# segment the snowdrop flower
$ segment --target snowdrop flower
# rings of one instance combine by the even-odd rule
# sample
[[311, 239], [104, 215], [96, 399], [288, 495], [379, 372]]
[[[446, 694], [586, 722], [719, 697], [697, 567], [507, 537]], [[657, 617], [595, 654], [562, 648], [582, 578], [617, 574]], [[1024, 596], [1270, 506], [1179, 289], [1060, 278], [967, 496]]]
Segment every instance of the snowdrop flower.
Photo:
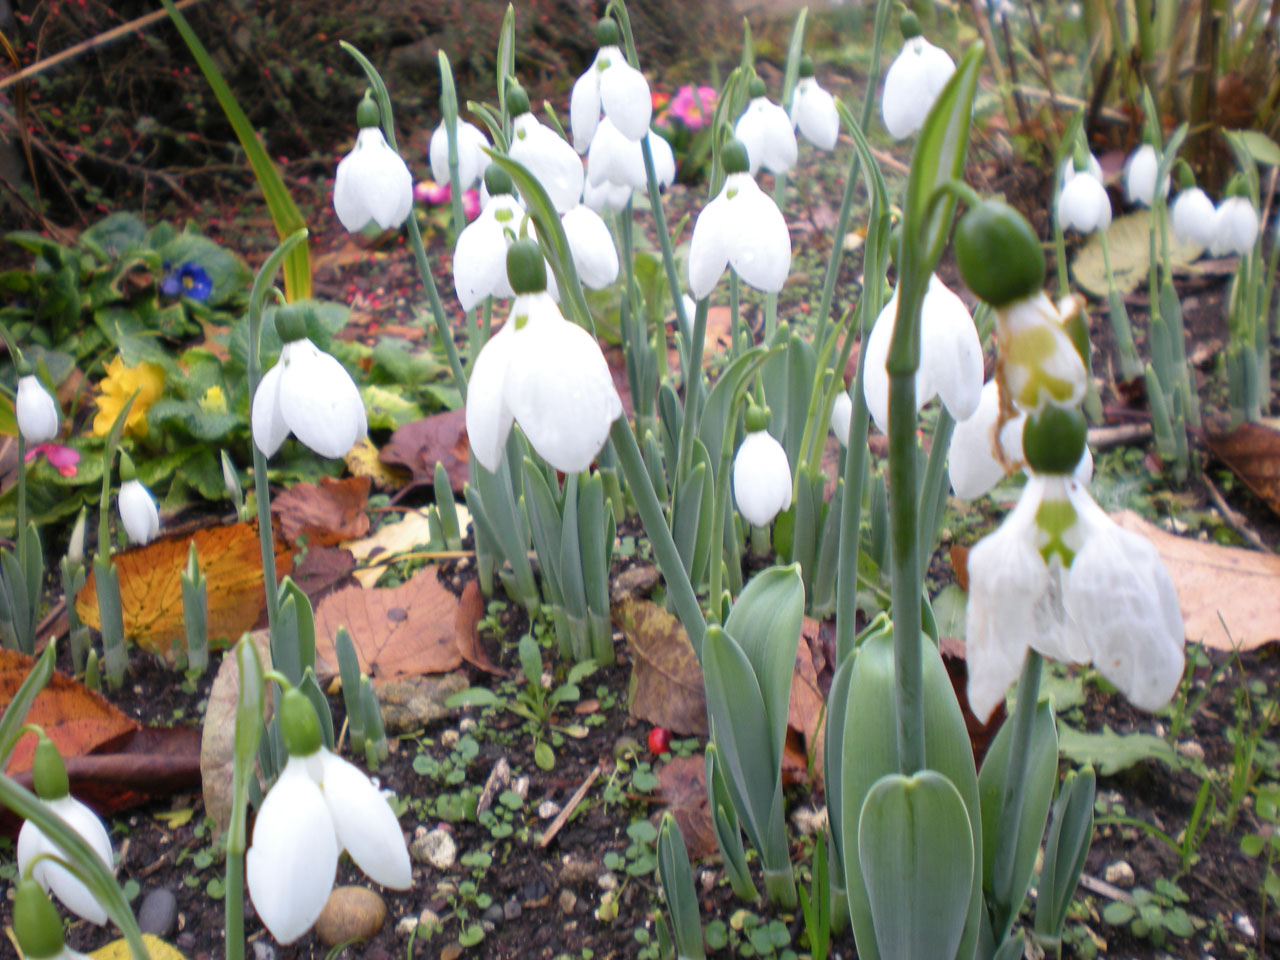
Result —
[[476, 360], [468, 388], [466, 422], [470, 447], [480, 464], [492, 473], [498, 469], [512, 423], [517, 421], [533, 449], [556, 469], [569, 474], [587, 469], [605, 443], [612, 423], [622, 414], [621, 401], [598, 343], [587, 331], [565, 319], [546, 289], [546, 264], [535, 241], [522, 238], [508, 252], [508, 276], [516, 295], [507, 324], [485, 344]]
[[1248, 256], [1256, 243], [1260, 227], [1258, 213], [1247, 196], [1230, 196], [1222, 201], [1215, 213], [1213, 223], [1213, 235], [1209, 246], [1212, 256], [1219, 257], [1233, 254], [1242, 257]]
[[64, 941], [62, 919], [39, 883], [33, 879], [19, 879], [14, 889], [12, 916], [12, 931], [23, 956], [31, 960], [90, 960], [87, 956], [66, 946]]
[[1167, 702], [1175, 692], [1183, 670], [1184, 631], [1173, 582], [1151, 542], [1114, 524], [1074, 479], [1062, 474], [1032, 474], [1015, 508], [996, 531], [979, 542], [969, 553], [970, 592], [967, 613], [968, 698], [975, 715], [985, 720], [1019, 674], [1028, 646], [1049, 657], [1072, 663], [1090, 662], [1136, 706], [1152, 712]]
[[807, 140], [820, 149], [829, 151], [834, 148], [839, 132], [839, 118], [833, 96], [819, 86], [814, 76], [812, 60], [807, 56], [801, 58], [799, 73], [800, 77], [793, 94], [790, 116], [793, 124]]
[[1209, 248], [1212, 244], [1215, 232], [1215, 220], [1216, 212], [1212, 201], [1204, 191], [1198, 187], [1192, 186], [1180, 191], [1175, 198], [1171, 210], [1171, 218], [1174, 235], [1179, 242], [1192, 244], [1203, 249]]
[[901, 140], [914, 134], [921, 128], [935, 100], [955, 70], [954, 61], [946, 52], [930, 43], [921, 36], [918, 22], [912, 14], [904, 14], [900, 25], [904, 40], [903, 48], [886, 73], [882, 102], [882, 114], [886, 128], [894, 139]]
[[[1126, 196], [1130, 203], [1136, 203], [1150, 207], [1154, 198], [1156, 177], [1158, 170], [1158, 162], [1154, 147], [1144, 143], [1133, 152], [1126, 162], [1124, 175]], [[1171, 183], [1167, 175], [1161, 184], [1162, 196], [1167, 197]]]
[[[628, 199], [632, 190], [647, 190], [647, 177], [640, 140], [630, 140], [606, 117], [601, 121], [590, 146], [587, 162], [587, 184], [592, 187], [626, 187]], [[660, 186], [670, 186], [675, 180], [675, 160], [670, 144], [661, 136], [650, 130], [643, 139], [649, 143], [656, 179]]]
[[632, 142], [638, 141], [648, 131], [652, 115], [652, 100], [648, 83], [640, 71], [629, 65], [619, 46], [619, 32], [616, 23], [610, 17], [598, 21], [596, 32], [599, 50], [588, 70], [575, 82], [570, 98], [570, 125], [574, 146], [579, 154], [585, 154], [594, 141], [602, 113], [622, 135]]
[[694, 297], [701, 300], [711, 293], [727, 266], [731, 266], [746, 283], [765, 292], [781, 291], [790, 267], [791, 245], [786, 222], [774, 201], [761, 190], [748, 171], [747, 149], [740, 141], [732, 140], [723, 145], [721, 157], [726, 176], [721, 192], [701, 210], [697, 218], [691, 240], [688, 261], [689, 286]]
[[509, 151], [510, 157], [524, 165], [541, 184], [549, 196], [558, 213], [563, 214], [578, 203], [582, 195], [584, 176], [581, 160], [573, 148], [552, 130], [540, 123], [530, 110], [527, 93], [517, 84], [510, 80], [507, 95], [507, 106], [513, 119], [513, 134]]
[[[98, 816], [83, 803], [70, 796], [67, 774], [57, 746], [40, 730], [33, 761], [33, 786], [41, 802], [87, 843], [109, 871], [113, 869], [113, 854], [107, 832]], [[29, 865], [34, 862], [30, 875], [44, 891], [50, 892], [75, 914], [97, 925], [105, 924], [108, 918], [106, 911], [85, 886], [66, 869], [50, 860], [37, 858], [47, 856], [69, 859], [65, 851], [53, 842], [32, 821], [26, 821], [19, 832], [16, 853], [19, 873], [25, 874]]]
[[[456, 125], [459, 189], [465, 191], [481, 179], [488, 164], [488, 158], [483, 149], [491, 145], [486, 135], [474, 125], [458, 117]], [[450, 185], [449, 156], [449, 142], [446, 123], [442, 120], [432, 135], [429, 146], [429, 158], [433, 181], [439, 184]]]
[[286, 945], [300, 938], [318, 919], [332, 890], [340, 852], [344, 851], [371, 880], [390, 889], [407, 890], [412, 886], [410, 858], [395, 814], [376, 786], [353, 765], [324, 748], [314, 708], [300, 690], [289, 689], [280, 700], [282, 734], [289, 757], [281, 774], [262, 802], [245, 862], [247, 888], [258, 916], [277, 941]]
[[[983, 383], [983, 358], [981, 344], [971, 316], [963, 301], [935, 276], [931, 277], [921, 310], [921, 359], [916, 375], [917, 410], [921, 409], [936, 395], [940, 395], [945, 406], [957, 421], [968, 419], [978, 407]], [[888, 431], [889, 378], [885, 367], [897, 317], [898, 294], [897, 289], [879, 314], [867, 342], [864, 378], [864, 396], [877, 427], [883, 432]]]
[[1069, 180], [1065, 180], [1058, 197], [1057, 212], [1063, 230], [1075, 230], [1083, 234], [1108, 230], [1112, 220], [1112, 211], [1109, 197], [1101, 182], [1087, 172], [1078, 171]]
[[1062, 162], [1058, 172], [1060, 183], [1064, 185], [1080, 172], [1093, 177], [1101, 183], [1103, 179], [1103, 173], [1100, 162], [1092, 152], [1083, 152], [1084, 167], [1077, 171], [1075, 157], [1069, 154]]
[[611, 233], [599, 214], [583, 204], [579, 204], [563, 215], [561, 219], [575, 267], [582, 284], [594, 290], [600, 290], [610, 285], [617, 279], [619, 271], [619, 259]]
[[853, 407], [852, 400], [847, 390], [841, 389], [836, 396], [830, 418], [830, 429], [842, 447], [848, 446], [851, 427]]
[[15, 412], [18, 426], [25, 443], [34, 445], [51, 441], [58, 433], [58, 406], [56, 401], [43, 386], [34, 374], [29, 372], [19, 377], [15, 401]]
[[767, 412], [753, 407], [747, 414], [747, 433], [735, 456], [733, 467], [734, 496], [739, 510], [745, 519], [754, 526], [765, 527], [781, 512], [789, 508], [792, 500], [792, 476], [785, 449], [765, 428], [767, 421]]
[[283, 344], [277, 363], [262, 377], [252, 401], [251, 425], [254, 441], [266, 457], [273, 456], [291, 432], [305, 445], [326, 458], [343, 457], [367, 431], [367, 421], [362, 398], [352, 378], [339, 361], [318, 349], [306, 336], [305, 309], [286, 304], [276, 311], [276, 326]]
[[508, 247], [520, 229], [525, 213], [513, 193], [514, 187], [509, 176], [496, 164], [490, 164], [485, 172], [484, 179], [490, 196], [479, 216], [464, 228], [456, 242], [453, 261], [455, 290], [463, 310], [468, 312], [487, 297], [506, 298], [513, 296], [506, 274], [506, 256]]
[[149, 490], [137, 479], [135, 466], [128, 454], [122, 452], [120, 469], [121, 485], [118, 497], [118, 507], [122, 522], [130, 541], [141, 546], [147, 544], [158, 535], [160, 524], [157, 505]]
[[757, 76], [753, 76], [749, 85], [750, 102], [734, 128], [734, 136], [746, 146], [751, 175], [756, 174], [761, 167], [775, 174], [785, 173], [796, 163], [798, 152], [794, 124], [783, 108], [767, 99], [764, 84]]
[[359, 232], [372, 222], [384, 230], [400, 226], [411, 213], [413, 201], [413, 178], [404, 161], [388, 144], [380, 126], [378, 107], [367, 95], [357, 110], [357, 121], [360, 128], [355, 147], [338, 165], [334, 186], [334, 206], [339, 220], [348, 232]]
[[584, 186], [582, 202], [595, 211], [602, 214], [606, 210], [623, 210], [632, 195], [632, 188], [624, 184], [616, 184], [605, 181], [597, 186], [591, 184], [589, 177]]
[[1066, 324], [1079, 308], [1079, 301], [1069, 297], [1056, 306], [1041, 292], [997, 309], [996, 331], [1000, 357], [998, 368], [1001, 380], [1013, 404], [1025, 412], [1039, 411], [1047, 404], [1073, 408], [1083, 402], [1087, 387], [1087, 375], [1083, 361], [1067, 331]]

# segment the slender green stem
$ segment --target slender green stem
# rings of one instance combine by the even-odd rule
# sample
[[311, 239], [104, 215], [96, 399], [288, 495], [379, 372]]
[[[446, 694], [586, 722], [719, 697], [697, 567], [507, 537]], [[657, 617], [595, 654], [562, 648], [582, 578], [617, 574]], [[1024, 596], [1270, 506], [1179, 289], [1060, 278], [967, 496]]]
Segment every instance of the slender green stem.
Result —
[[950, 443], [956, 422], [946, 407], [942, 407], [938, 412], [924, 478], [919, 498], [920, 510], [919, 545], [922, 578], [926, 575], [937, 541], [941, 521], [945, 506], [948, 480], [946, 466]]
[[[629, 423], [621, 416], [612, 425], [610, 435], [628, 488], [631, 492], [647, 534], [651, 541], [658, 566], [666, 582], [668, 591], [694, 650], [700, 661], [706, 624], [694, 590], [680, 557]], [[705, 313], [700, 304], [699, 314]]]
[[1013, 720], [1012, 735], [1001, 803], [1000, 830], [997, 835], [995, 860], [992, 876], [993, 890], [999, 902], [1009, 904], [1012, 894], [1014, 864], [1021, 825], [1008, 819], [1014, 814], [1021, 815], [1027, 770], [1029, 765], [1032, 734], [1038, 702], [1043, 659], [1035, 650], [1028, 649], [1019, 682]]
[[225, 905], [224, 921], [225, 941], [225, 960], [243, 960], [245, 943], [243, 909], [244, 887], [244, 868], [243, 851], [234, 856], [228, 849], [226, 860], [226, 872], [224, 889]]
[[27, 509], [26, 486], [26, 466], [25, 459], [26, 451], [25, 438], [20, 428], [17, 435], [17, 517], [14, 537], [19, 569], [26, 571], [26, 543]]
[[1111, 262], [1108, 239], [1106, 231], [1099, 231], [1098, 236], [1110, 298], [1109, 311], [1121, 364], [1122, 372], [1127, 379], [1141, 374], [1142, 364], [1138, 357], [1126, 309], [1118, 294]]
[[709, 297], [698, 301], [684, 371], [684, 413], [681, 426], [676, 472], [669, 478], [674, 488], [686, 476], [692, 455], [693, 440], [696, 435], [702, 375], [701, 371], [709, 303]]
[[689, 325], [689, 319], [686, 315], [681, 292], [681, 287], [675, 263], [671, 240], [666, 224], [665, 215], [649, 142], [647, 136], [640, 139], [643, 160], [645, 166], [648, 195], [661, 250], [670, 293], [680, 329], [687, 330]]

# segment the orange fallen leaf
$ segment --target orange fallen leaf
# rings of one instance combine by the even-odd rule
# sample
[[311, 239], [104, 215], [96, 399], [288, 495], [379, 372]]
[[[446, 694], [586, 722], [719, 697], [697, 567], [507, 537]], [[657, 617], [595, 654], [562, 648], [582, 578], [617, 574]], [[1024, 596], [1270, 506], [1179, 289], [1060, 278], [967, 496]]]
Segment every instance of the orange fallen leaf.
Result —
[[463, 659], [482, 670], [498, 676], [507, 676], [507, 671], [494, 664], [480, 643], [478, 625], [485, 612], [485, 603], [477, 580], [469, 580], [460, 598], [455, 625], [455, 635], [459, 654]]
[[1206, 443], [1215, 455], [1228, 465], [1237, 476], [1276, 513], [1280, 515], [1280, 431], [1263, 424], [1243, 423], [1231, 433], [1206, 435]]
[[350, 587], [338, 590], [321, 601], [315, 615], [316, 641], [316, 674], [325, 679], [338, 673], [335, 645], [336, 630], [344, 625], [353, 640], [361, 671], [377, 679], [445, 672], [456, 668], [462, 661], [455, 635], [455, 624], [459, 602], [438, 579], [436, 567], [428, 566], [407, 582], [395, 588], [377, 589]]
[[370, 524], [367, 508], [371, 482], [370, 477], [353, 477], [345, 479], [322, 477], [319, 484], [300, 483], [272, 499], [271, 512], [279, 517], [283, 536], [290, 545], [297, 546], [299, 538], [305, 537], [309, 546], [332, 546], [344, 540], [359, 538], [368, 532]]
[[[169, 656], [175, 639], [185, 636], [180, 577], [186, 565], [189, 544], [195, 542], [199, 565], [207, 580], [209, 640], [235, 639], [258, 622], [265, 606], [258, 528], [256, 521], [200, 529], [193, 533], [169, 536], [116, 554], [126, 638], [147, 651]], [[76, 596], [76, 608], [81, 621], [95, 628], [100, 628], [95, 579], [92, 569], [84, 586]], [[292, 554], [280, 539], [275, 540], [277, 578], [291, 571]]]

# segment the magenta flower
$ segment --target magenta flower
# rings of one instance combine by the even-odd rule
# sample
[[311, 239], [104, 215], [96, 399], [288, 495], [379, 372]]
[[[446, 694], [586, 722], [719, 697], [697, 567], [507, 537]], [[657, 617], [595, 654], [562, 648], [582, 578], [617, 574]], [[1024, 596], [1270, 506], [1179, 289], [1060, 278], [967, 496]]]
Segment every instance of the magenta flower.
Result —
[[679, 120], [693, 132], [707, 125], [715, 109], [718, 95], [716, 90], [709, 86], [699, 86], [695, 95], [694, 86], [686, 85], [679, 89], [668, 105], [668, 113]]
[[[414, 198], [417, 202], [437, 205], [450, 202], [452, 198], [451, 184], [447, 182], [439, 183], [429, 179], [417, 182], [414, 187]], [[478, 191], [473, 187], [464, 191], [462, 201], [464, 215], [467, 220], [473, 220], [480, 212], [480, 199]]]
[[27, 450], [25, 456], [25, 461], [29, 463], [41, 454], [45, 455], [50, 463], [62, 476], [70, 478], [76, 475], [80, 455], [78, 451], [71, 447], [53, 443], [41, 443]]

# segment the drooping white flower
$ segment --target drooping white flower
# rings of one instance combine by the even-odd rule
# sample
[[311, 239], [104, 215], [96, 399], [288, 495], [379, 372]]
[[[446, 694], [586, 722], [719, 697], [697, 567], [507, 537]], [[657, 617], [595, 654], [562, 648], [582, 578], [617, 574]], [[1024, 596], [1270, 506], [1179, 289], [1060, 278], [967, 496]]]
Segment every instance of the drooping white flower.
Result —
[[734, 458], [733, 471], [734, 496], [740, 513], [754, 526], [767, 526], [778, 513], [790, 508], [792, 496], [791, 472], [785, 449], [767, 430], [761, 429], [747, 433]]
[[996, 332], [1003, 382], [1013, 404], [1025, 412], [1040, 411], [1048, 402], [1063, 407], [1074, 407], [1082, 403], [1088, 386], [1084, 364], [1064, 325], [1064, 317], [1071, 306], [1069, 299], [1056, 307], [1042, 292], [1026, 299], [1009, 304], [997, 311]]
[[361, 126], [354, 149], [339, 163], [334, 185], [334, 206], [339, 220], [348, 232], [359, 232], [372, 222], [384, 230], [400, 226], [409, 216], [413, 202], [413, 178], [405, 162], [387, 143], [382, 131], [376, 122], [371, 125]]
[[58, 435], [58, 404], [34, 374], [27, 374], [19, 377], [15, 401], [15, 413], [18, 427], [26, 444], [33, 445], [48, 442]]
[[[481, 179], [489, 160], [483, 149], [491, 145], [486, 135], [474, 125], [458, 117], [456, 125], [459, 189], [465, 191]], [[449, 146], [446, 124], [443, 120], [432, 135], [429, 147], [429, 158], [433, 181], [440, 184], [450, 184], [448, 156]]]
[[527, 167], [547, 192], [558, 213], [563, 213], [572, 208], [581, 198], [584, 178], [582, 163], [575, 150], [554, 131], [540, 123], [531, 112], [525, 111], [513, 119], [513, 134], [509, 155]]
[[886, 128], [894, 139], [901, 140], [914, 134], [921, 128], [935, 100], [955, 70], [954, 61], [946, 52], [917, 34], [906, 39], [900, 52], [886, 73], [882, 102], [882, 114]]
[[709, 295], [727, 267], [731, 265], [745, 283], [765, 292], [781, 291], [790, 267], [791, 245], [786, 223], [775, 202], [762, 191], [746, 169], [745, 149], [731, 141], [722, 152], [727, 175], [720, 193], [704, 207], [698, 216], [690, 243], [688, 263], [689, 286], [694, 297], [701, 300]]
[[335, 459], [344, 456], [367, 431], [367, 420], [362, 398], [351, 376], [337, 359], [320, 350], [306, 337], [304, 327], [298, 337], [284, 342], [278, 361], [262, 378], [253, 397], [251, 423], [254, 441], [266, 457], [273, 456], [291, 432], [305, 445], [322, 456]]
[[[670, 186], [675, 177], [675, 159], [669, 143], [661, 136], [651, 130], [640, 140], [630, 140], [606, 117], [601, 121], [590, 146], [587, 162], [587, 189], [605, 187], [626, 187], [626, 198], [630, 198], [631, 190], [647, 190], [647, 177], [641, 145], [643, 141], [648, 141], [655, 172], [655, 178], [660, 187]], [[624, 198], [618, 209], [626, 204]]]
[[1257, 240], [1260, 228], [1258, 213], [1248, 197], [1234, 196], [1224, 199], [1215, 212], [1213, 223], [1213, 234], [1210, 244], [1210, 253], [1216, 257], [1235, 255], [1244, 257], [1250, 254]]
[[135, 477], [122, 483], [118, 496], [118, 507], [123, 525], [130, 540], [139, 545], [145, 545], [155, 538], [159, 531], [160, 523], [156, 502], [146, 487]]
[[1112, 210], [1110, 200], [1106, 190], [1099, 180], [1084, 172], [1078, 172], [1065, 182], [1058, 196], [1057, 209], [1059, 220], [1064, 230], [1075, 230], [1083, 234], [1108, 230], [1112, 220]]
[[585, 154], [598, 132], [597, 126], [602, 114], [630, 141], [638, 141], [648, 130], [652, 114], [652, 102], [649, 85], [643, 74], [628, 63], [618, 44], [617, 26], [609, 19], [597, 25], [598, 52], [587, 71], [575, 82], [570, 98], [570, 124], [574, 145], [579, 154]]
[[405, 890], [413, 885], [409, 855], [395, 813], [377, 788], [358, 769], [322, 746], [309, 756], [290, 756], [281, 774], [261, 804], [245, 863], [245, 873], [248, 890], [259, 918], [279, 943], [288, 945], [302, 936], [317, 920], [331, 893], [340, 852], [345, 850], [360, 869], [375, 882], [392, 889]]
[[594, 290], [600, 290], [610, 285], [617, 279], [619, 271], [619, 259], [611, 233], [599, 214], [583, 204], [579, 204], [563, 215], [561, 219], [575, 267], [582, 284]]
[[[1127, 158], [1124, 174], [1126, 197], [1130, 203], [1136, 203], [1150, 207], [1154, 198], [1158, 168], [1157, 158], [1153, 145], [1143, 143]], [[1167, 197], [1171, 183], [1167, 175], [1161, 184], [1162, 196]]]
[[1171, 219], [1174, 236], [1179, 242], [1192, 244], [1206, 250], [1212, 245], [1216, 223], [1215, 218], [1216, 212], [1212, 201], [1202, 189], [1193, 186], [1179, 192], [1175, 198], [1171, 208]]
[[518, 232], [525, 213], [512, 193], [499, 193], [491, 196], [478, 217], [462, 230], [455, 245], [453, 264], [455, 290], [464, 311], [470, 311], [487, 297], [506, 298], [513, 296], [506, 272], [506, 255], [510, 242], [507, 231], [515, 236]]
[[[50, 892], [75, 914], [97, 925], [107, 923], [108, 913], [84, 885], [63, 867], [47, 859], [38, 861], [32, 869], [32, 876], [46, 892]], [[113, 870], [113, 857], [110, 840], [102, 822], [92, 810], [68, 793], [58, 798], [40, 800], [50, 811], [58, 816], [89, 845], [108, 870]], [[20, 831], [16, 849], [18, 872], [24, 873], [28, 865], [44, 854], [68, 860], [66, 852], [51, 841], [32, 821], [25, 821]]]
[[841, 389], [836, 395], [830, 418], [830, 429], [842, 447], [848, 446], [852, 420], [853, 406], [852, 400], [847, 390]]
[[1079, 663], [1090, 662], [1136, 706], [1147, 711], [1158, 709], [1172, 697], [1183, 672], [1184, 630], [1173, 583], [1152, 543], [1115, 525], [1074, 479], [1065, 476], [1033, 474], [1014, 509], [998, 529], [971, 549], [968, 560], [970, 580], [966, 638], [969, 673], [968, 698], [975, 715], [985, 720], [1019, 674], [1028, 646], [1053, 659]]
[[794, 90], [790, 113], [792, 122], [802, 135], [818, 148], [828, 151], [833, 149], [838, 138], [840, 121], [833, 96], [819, 85], [813, 74], [812, 64], [805, 56], [801, 61], [800, 78]]
[[[979, 404], [983, 381], [983, 358], [981, 344], [971, 316], [963, 301], [935, 276], [931, 278], [921, 309], [921, 359], [916, 375], [916, 398], [918, 411], [937, 394], [957, 422], [969, 418]], [[889, 378], [885, 366], [897, 317], [898, 297], [896, 288], [892, 297], [879, 314], [867, 342], [864, 378], [864, 396], [877, 427], [883, 432], [888, 431]]]
[[589, 178], [584, 186], [583, 197], [583, 202], [598, 213], [603, 214], [605, 210], [623, 210], [632, 195], [632, 188], [625, 185], [614, 184], [606, 181], [597, 186], [591, 184]]
[[756, 174], [761, 167], [775, 174], [785, 173], [796, 163], [798, 152], [794, 124], [783, 108], [772, 102], [764, 95], [764, 83], [753, 77], [751, 99], [735, 126], [733, 135], [746, 146], [751, 174]]

